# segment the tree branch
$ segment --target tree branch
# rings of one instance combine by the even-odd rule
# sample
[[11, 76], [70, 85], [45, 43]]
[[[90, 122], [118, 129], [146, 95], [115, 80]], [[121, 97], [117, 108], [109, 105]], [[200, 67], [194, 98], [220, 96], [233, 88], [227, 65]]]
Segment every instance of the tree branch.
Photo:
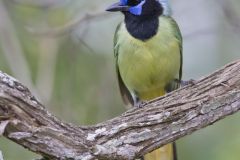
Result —
[[210, 125], [219, 120], [240, 110], [240, 60], [228, 65], [213, 74], [194, 83], [157, 99], [147, 103], [143, 108], [135, 108], [111, 120], [92, 126], [77, 126], [60, 121], [48, 112], [43, 105], [38, 102], [32, 95], [27, 88], [22, 85], [16, 80], [6, 74], [0, 73], [0, 120], [1, 124], [5, 123], [4, 136], [27, 148], [44, 156], [54, 159], [75, 159], [79, 160], [108, 159], [133, 159], [168, 143], [176, 140], [195, 131]]

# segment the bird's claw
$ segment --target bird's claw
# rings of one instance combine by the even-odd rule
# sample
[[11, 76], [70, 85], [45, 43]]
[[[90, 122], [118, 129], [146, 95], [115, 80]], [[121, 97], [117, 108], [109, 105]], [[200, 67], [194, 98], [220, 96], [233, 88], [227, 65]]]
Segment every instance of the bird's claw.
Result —
[[137, 102], [134, 106], [134, 107], [139, 108], [141, 108], [145, 106], [146, 104], [146, 102], [142, 101]]
[[196, 84], [196, 80], [192, 79], [191, 79], [187, 81], [183, 81], [182, 79], [181, 83], [181, 87], [183, 87], [187, 85], [195, 85]]

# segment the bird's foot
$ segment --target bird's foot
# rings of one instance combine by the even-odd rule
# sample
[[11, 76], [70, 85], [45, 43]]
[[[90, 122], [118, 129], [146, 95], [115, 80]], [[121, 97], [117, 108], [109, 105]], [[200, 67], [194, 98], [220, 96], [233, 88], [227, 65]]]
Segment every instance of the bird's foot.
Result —
[[181, 87], [183, 87], [187, 85], [195, 85], [196, 84], [196, 80], [192, 79], [191, 79], [187, 81], [183, 81], [183, 79], [180, 84], [181, 84]]
[[145, 106], [146, 104], [146, 102], [144, 101], [139, 101], [133, 105], [135, 106], [133, 107], [140, 108], [141, 108]]

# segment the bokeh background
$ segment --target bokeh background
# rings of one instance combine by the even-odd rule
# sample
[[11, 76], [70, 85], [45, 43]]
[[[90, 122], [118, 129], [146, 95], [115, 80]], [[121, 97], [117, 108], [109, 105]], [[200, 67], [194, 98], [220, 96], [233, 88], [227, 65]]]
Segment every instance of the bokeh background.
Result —
[[[122, 113], [125, 109], [121, 101], [115, 74], [112, 41], [115, 28], [123, 18], [121, 14], [107, 13], [103, 10], [115, 0], [96, 0], [92, 1], [84, 0], [0, 0], [0, 70], [12, 75], [29, 87], [43, 104], [55, 115], [63, 120], [79, 125], [96, 123], [109, 119]], [[184, 79], [197, 79], [210, 73], [229, 62], [240, 58], [240, 0], [235, 0], [172, 0], [173, 15], [181, 29], [184, 41], [184, 66], [183, 75]], [[177, 141], [179, 160], [240, 160], [240, 114], [238, 113], [198, 132], [183, 138]], [[1, 137], [0, 142], [0, 148], [3, 152], [5, 160], [29, 160], [40, 157], [6, 139]]]

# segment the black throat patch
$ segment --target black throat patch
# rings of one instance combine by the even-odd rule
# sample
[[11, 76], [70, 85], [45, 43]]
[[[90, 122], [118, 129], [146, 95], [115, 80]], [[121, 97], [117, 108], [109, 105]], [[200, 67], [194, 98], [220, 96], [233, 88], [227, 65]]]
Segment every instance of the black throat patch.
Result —
[[155, 16], [146, 16], [148, 15], [142, 16], [136, 16], [126, 12], [124, 13], [125, 17], [125, 21], [126, 27], [129, 33], [135, 38], [140, 40], [145, 41], [151, 38], [155, 35], [157, 34], [159, 25], [159, 16], [153, 15]]

